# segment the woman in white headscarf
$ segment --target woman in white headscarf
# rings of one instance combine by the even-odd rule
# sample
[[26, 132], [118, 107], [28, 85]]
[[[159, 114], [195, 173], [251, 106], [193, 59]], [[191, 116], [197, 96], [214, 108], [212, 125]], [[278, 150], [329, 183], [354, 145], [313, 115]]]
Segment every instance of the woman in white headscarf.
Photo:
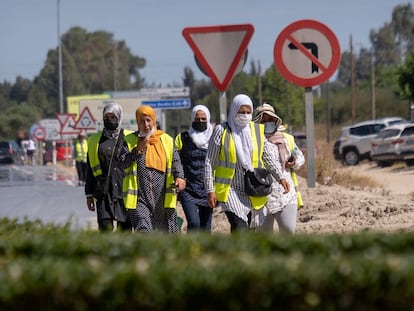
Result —
[[212, 218], [212, 209], [208, 206], [207, 193], [204, 186], [204, 175], [205, 159], [209, 142], [213, 129], [210, 123], [210, 113], [208, 108], [203, 105], [197, 105], [192, 109], [191, 120], [191, 125], [189, 130], [178, 134], [175, 139], [175, 147], [179, 151], [182, 165], [183, 165], [186, 182], [186, 189], [180, 192], [178, 196], [184, 211], [187, 222], [187, 231], [195, 231], [204, 230], [210, 233]]
[[215, 208], [220, 203], [229, 221], [232, 231], [249, 228], [250, 216], [252, 209], [259, 210], [267, 203], [267, 197], [250, 197], [245, 193], [244, 180], [245, 171], [252, 171], [263, 164], [283, 187], [285, 192], [289, 192], [289, 186], [282, 171], [280, 164], [276, 159], [273, 146], [265, 139], [263, 125], [252, 123], [253, 104], [251, 100], [246, 94], [239, 94], [233, 98], [228, 116], [228, 122], [219, 125], [214, 128], [208, 147], [205, 165], [205, 186], [208, 193], [208, 203], [211, 208]]

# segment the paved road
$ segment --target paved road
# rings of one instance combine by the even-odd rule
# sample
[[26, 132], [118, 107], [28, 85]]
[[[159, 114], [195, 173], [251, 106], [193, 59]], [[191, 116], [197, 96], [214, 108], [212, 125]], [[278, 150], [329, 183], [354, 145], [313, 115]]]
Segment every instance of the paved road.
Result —
[[95, 213], [87, 210], [84, 195], [84, 188], [77, 186], [77, 179], [73, 171], [64, 169], [59, 166], [25, 166], [3, 165], [0, 168], [0, 218], [5, 217], [22, 220], [26, 219], [33, 220], [38, 219], [46, 223], [66, 224], [70, 221], [72, 228], [96, 228], [96, 218]]

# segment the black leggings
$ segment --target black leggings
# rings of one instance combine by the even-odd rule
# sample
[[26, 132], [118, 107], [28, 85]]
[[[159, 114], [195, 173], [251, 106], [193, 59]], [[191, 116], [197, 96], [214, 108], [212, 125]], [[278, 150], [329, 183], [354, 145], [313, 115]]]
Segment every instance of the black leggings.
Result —
[[250, 221], [251, 217], [251, 215], [249, 212], [248, 217], [248, 221], [247, 223], [242, 219], [236, 215], [232, 212], [228, 211], [225, 211], [225, 213], [230, 224], [231, 228], [231, 232], [239, 231], [244, 230], [248, 230], [249, 228]]
[[[114, 225], [113, 220], [111, 219], [102, 219], [98, 221], [99, 229], [101, 231], [113, 231]], [[130, 221], [129, 222], [128, 218], [126, 222], [122, 222], [118, 221], [117, 224], [117, 230], [120, 231], [131, 231], [132, 229], [132, 227]]]

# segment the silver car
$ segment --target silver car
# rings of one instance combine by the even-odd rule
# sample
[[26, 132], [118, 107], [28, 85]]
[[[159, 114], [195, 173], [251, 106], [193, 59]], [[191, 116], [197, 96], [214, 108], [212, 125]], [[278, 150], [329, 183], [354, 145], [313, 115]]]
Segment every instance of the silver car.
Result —
[[405, 161], [409, 165], [414, 165], [414, 123], [408, 122], [410, 123], [403, 123], [390, 126], [385, 128], [375, 137], [371, 143], [371, 159], [376, 162], [378, 166], [383, 167], [392, 165], [395, 161]]
[[386, 127], [395, 124], [406, 122], [403, 118], [397, 117], [387, 117], [385, 118], [365, 121], [348, 126], [342, 128], [341, 134], [339, 138], [334, 144], [333, 153], [336, 159], [341, 161], [346, 165], [355, 165], [364, 159], [370, 159], [371, 142], [380, 131]]

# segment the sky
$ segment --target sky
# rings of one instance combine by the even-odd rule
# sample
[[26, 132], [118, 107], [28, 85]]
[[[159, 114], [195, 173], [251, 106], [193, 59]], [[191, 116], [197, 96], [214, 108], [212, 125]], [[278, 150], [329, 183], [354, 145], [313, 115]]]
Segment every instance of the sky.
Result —
[[248, 72], [251, 61], [259, 63], [264, 70], [272, 66], [274, 44], [280, 32], [291, 23], [304, 19], [316, 20], [328, 26], [335, 34], [343, 51], [350, 50], [350, 38], [352, 34], [354, 51], [370, 47], [369, 34], [371, 30], [377, 30], [391, 20], [393, 8], [397, 5], [411, 3], [412, 6], [414, 0], [262, 0], [78, 0], [61, 0], [58, 7], [58, 0], [0, 0], [0, 82], [7, 81], [14, 83], [17, 76], [32, 79], [39, 74], [45, 63], [48, 51], [58, 46], [58, 24], [61, 36], [72, 27], [79, 26], [90, 32], [103, 30], [113, 34], [115, 40], [124, 40], [132, 54], [146, 59], [147, 64], [140, 72], [146, 82], [166, 85], [175, 82], [182, 83], [184, 67], [188, 66], [193, 70], [197, 79], [206, 78], [195, 63], [193, 52], [182, 35], [182, 30], [187, 27], [247, 24], [254, 25], [254, 33], [248, 47], [248, 58], [244, 70]]

